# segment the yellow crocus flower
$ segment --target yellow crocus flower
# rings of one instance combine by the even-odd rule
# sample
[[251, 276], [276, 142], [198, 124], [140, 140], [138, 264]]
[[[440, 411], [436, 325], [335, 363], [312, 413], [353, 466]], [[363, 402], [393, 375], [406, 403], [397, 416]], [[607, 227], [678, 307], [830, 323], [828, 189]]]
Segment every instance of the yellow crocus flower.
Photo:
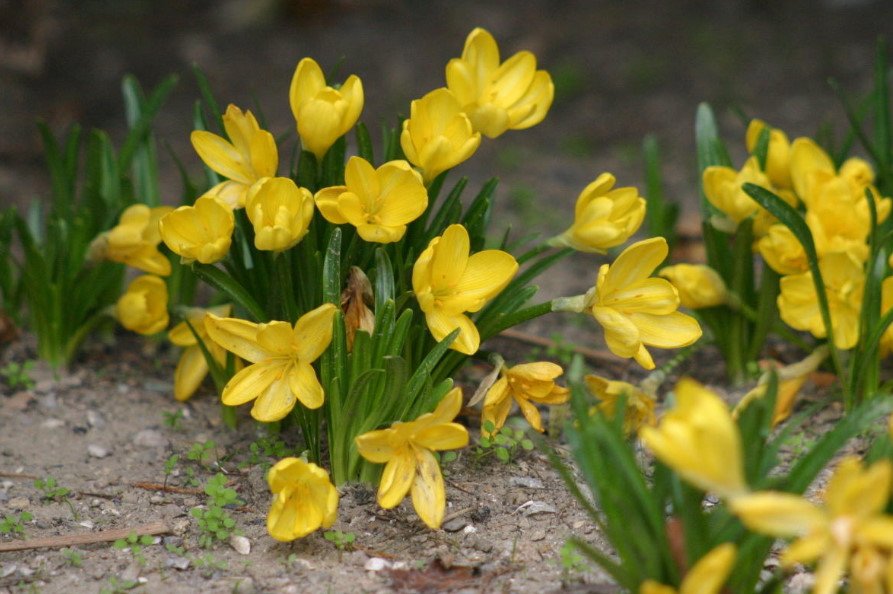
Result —
[[585, 306], [605, 329], [605, 340], [609, 350], [620, 357], [633, 358], [646, 370], [656, 367], [646, 345], [661, 348], [678, 348], [690, 345], [700, 338], [702, 331], [696, 319], [677, 311], [680, 303], [677, 291], [667, 279], [649, 277], [667, 255], [669, 246], [664, 238], [657, 237], [635, 243], [624, 250], [613, 263], [601, 265], [595, 287], [585, 296]]
[[124, 210], [120, 216], [118, 224], [110, 230], [99, 235], [90, 245], [89, 257], [96, 260], [103, 259], [121, 263], [153, 275], [168, 276], [171, 272], [171, 265], [167, 257], [157, 249], [161, 239], [158, 222], [161, 218], [173, 210], [171, 207], [165, 206], [151, 208], [143, 204], [135, 204]]
[[[893, 275], [883, 280], [881, 286], [881, 316], [886, 315], [893, 307]], [[893, 323], [885, 331], [881, 338], [879, 347], [881, 359], [893, 352]]]
[[554, 380], [564, 372], [559, 365], [549, 362], [533, 362], [535, 363], [520, 364], [501, 371], [501, 376], [490, 388], [485, 396], [482, 413], [481, 423], [492, 422], [496, 431], [503, 426], [511, 409], [513, 400], [517, 403], [526, 420], [537, 432], [543, 432], [541, 417], [535, 403], [550, 405], [562, 404], [568, 401], [570, 392], [568, 388], [556, 385]]
[[585, 187], [578, 197], [575, 206], [574, 223], [563, 233], [549, 241], [551, 245], [570, 247], [581, 252], [604, 253], [608, 249], [622, 244], [638, 230], [644, 220], [646, 209], [646, 202], [634, 187], [613, 188], [617, 180], [609, 173], [602, 173], [598, 178]]
[[314, 205], [312, 194], [306, 188], [299, 188], [290, 178], [276, 177], [262, 180], [253, 185], [248, 195], [246, 206], [246, 213], [254, 228], [255, 235], [254, 244], [258, 250], [281, 252], [295, 245], [306, 235], [313, 215]]
[[[824, 283], [828, 302], [835, 345], [842, 349], [851, 349], [858, 340], [860, 319], [865, 278], [861, 263], [848, 252], [827, 254], [819, 260], [819, 267]], [[777, 302], [780, 316], [783, 321], [794, 329], [808, 331], [818, 338], [824, 338], [827, 334], [819, 306], [811, 271], [800, 274], [782, 277]]]
[[339, 88], [327, 86], [323, 72], [319, 65], [312, 58], [304, 58], [298, 63], [290, 85], [289, 98], [291, 109], [297, 124], [297, 129], [303, 147], [321, 159], [332, 145], [356, 124], [364, 105], [364, 93], [361, 81], [356, 75], [349, 76]]
[[610, 380], [596, 375], [588, 374], [583, 379], [588, 390], [599, 399], [598, 408], [606, 417], [613, 418], [621, 397], [625, 399], [625, 411], [623, 423], [623, 430], [628, 435], [637, 431], [641, 427], [647, 425], [654, 425], [656, 421], [655, 412], [656, 401], [654, 397], [646, 393], [638, 387], [626, 382]]
[[404, 121], [400, 139], [402, 149], [410, 162], [421, 169], [426, 183], [431, 182], [436, 176], [468, 159], [476, 150], [480, 143], [480, 133], [474, 131], [468, 116], [464, 113], [454, 94], [448, 88], [439, 88], [412, 102], [410, 112], [410, 118]]
[[725, 402], [717, 395], [694, 380], [683, 378], [675, 387], [676, 406], [663, 416], [656, 427], [645, 426], [640, 429], [639, 436], [647, 448], [662, 462], [699, 489], [714, 493], [720, 497], [732, 499], [747, 492], [747, 486], [744, 478], [741, 435]]
[[216, 185], [208, 192], [232, 209], [244, 207], [250, 186], [262, 178], [275, 176], [278, 165], [278, 151], [273, 134], [261, 128], [253, 115], [248, 109], [244, 112], [230, 103], [223, 117], [223, 123], [229, 141], [206, 130], [194, 130], [191, 135], [191, 141], [196, 152], [208, 167], [228, 180]]
[[204, 264], [211, 264], [223, 258], [229, 251], [234, 224], [234, 213], [215, 198], [206, 194], [196, 200], [194, 206], [182, 206], [164, 216], [159, 222], [160, 235], [165, 244], [185, 262], [199, 261]]
[[728, 302], [728, 293], [722, 277], [712, 268], [706, 265], [694, 264], [678, 264], [665, 267], [659, 272], [659, 276], [668, 279], [677, 290], [682, 306], [692, 309], [708, 308], [722, 305]]
[[860, 459], [850, 456], [840, 462], [830, 480], [824, 493], [824, 505], [820, 506], [794, 494], [777, 492], [758, 492], [740, 497], [730, 502], [730, 507], [746, 527], [756, 532], [782, 538], [797, 538], [781, 556], [782, 567], [790, 567], [798, 563], [808, 563], [819, 560], [813, 594], [832, 594], [849, 567], [856, 571], [853, 555], [858, 547], [872, 546], [887, 549], [893, 548], [893, 517], [883, 514], [890, 494], [893, 466], [887, 459], [877, 462], [867, 468], [863, 468]]
[[458, 328], [460, 332], [450, 348], [470, 356], [478, 350], [480, 343], [480, 335], [474, 323], [465, 313], [478, 311], [490, 300], [503, 290], [514, 276], [518, 268], [516, 260], [508, 253], [498, 250], [486, 250], [470, 256], [470, 243], [467, 231], [460, 225], [450, 225], [441, 236], [433, 239], [414, 264], [412, 277], [413, 289], [430, 331], [434, 338], [439, 341]]
[[324, 392], [311, 365], [328, 347], [331, 341], [336, 306], [327, 303], [302, 315], [294, 325], [281, 321], [257, 324], [234, 318], [223, 318], [208, 313], [205, 323], [210, 338], [224, 348], [252, 364], [237, 373], [226, 385], [221, 396], [223, 404], [237, 406], [255, 399], [251, 413], [254, 418], [263, 422], [277, 421], [285, 417], [298, 402], [309, 409], [319, 408], [324, 402]]
[[760, 169], [758, 161], [755, 157], [750, 157], [739, 172], [729, 167], [721, 166], [707, 167], [703, 173], [703, 190], [708, 201], [732, 220], [736, 224], [758, 212], [761, 208], [743, 189], [744, 183], [751, 183], [769, 189], [773, 189], [769, 179]]
[[765, 172], [771, 183], [777, 188], [792, 189], [790, 170], [790, 160], [791, 146], [788, 137], [782, 130], [768, 126], [766, 122], [759, 119], [752, 119], [747, 128], [745, 138], [747, 151], [752, 154], [755, 150], [760, 136], [765, 128], [769, 128], [769, 142]]
[[128, 286], [126, 291], [118, 300], [115, 307], [115, 315], [119, 322], [127, 329], [143, 335], [150, 335], [155, 334], [167, 327], [169, 321], [167, 285], [161, 277], [150, 275], [144, 275], [136, 278]]
[[[186, 401], [193, 395], [209, 372], [209, 366], [197, 339], [197, 335], [216, 362], [222, 366], [226, 365], [226, 351], [209, 337], [205, 323], [208, 312], [217, 316], [230, 316], [232, 305], [223, 305], [209, 309], [199, 308], [191, 308], [186, 316], [189, 326], [185, 321], [179, 323], [168, 332], [168, 338], [174, 345], [184, 348], [174, 373], [174, 396], [177, 401]], [[189, 329], [190, 324], [196, 333]]]
[[362, 157], [352, 156], [347, 163], [344, 176], [345, 184], [321, 189], [315, 196], [316, 205], [325, 219], [334, 224], [349, 223], [357, 228], [357, 232], [366, 242], [391, 243], [400, 240], [406, 232], [407, 224], [418, 218], [427, 208], [428, 196], [421, 177], [406, 161], [400, 160], [391, 161], [376, 168]]
[[438, 529], [442, 522], [446, 505], [444, 483], [438, 462], [432, 452], [462, 448], [468, 444], [468, 433], [465, 427], [452, 421], [459, 414], [462, 403], [461, 389], [457, 387], [451, 390], [438, 405], [433, 413], [425, 413], [412, 422], [394, 422], [390, 428], [368, 432], [355, 438], [359, 454], [371, 462], [385, 465], [380, 482], [377, 497], [379, 505], [385, 509], [395, 508], [410, 491], [414, 509], [424, 523], [432, 529]]
[[314, 464], [298, 458], [288, 457], [277, 462], [270, 470], [267, 477], [269, 487], [274, 496], [267, 518], [267, 531], [277, 541], [288, 542], [306, 536], [320, 528], [326, 529], [332, 526], [337, 518], [338, 492], [330, 480], [327, 471]]
[[530, 51], [518, 52], [504, 62], [500, 62], [499, 49], [495, 40], [489, 32], [482, 28], [475, 28], [467, 37], [461, 58], [452, 58], [446, 66], [446, 86], [455, 94], [463, 110], [468, 116], [475, 131], [494, 139], [509, 129], [516, 130], [529, 128], [541, 122], [545, 117], [554, 97], [554, 86], [548, 72], [536, 69], [536, 58]]
[[722, 587], [728, 578], [733, 568], [737, 550], [735, 545], [731, 543], [723, 543], [710, 551], [700, 559], [685, 575], [678, 590], [670, 586], [664, 585], [652, 580], [646, 580], [640, 585], [639, 594], [718, 594], [722, 591]]
[[807, 257], [805, 251], [799, 241], [788, 227], [779, 223], [770, 226], [766, 234], [761, 237], [756, 243], [756, 247], [768, 265], [781, 275], [789, 275], [802, 273], [809, 270]]

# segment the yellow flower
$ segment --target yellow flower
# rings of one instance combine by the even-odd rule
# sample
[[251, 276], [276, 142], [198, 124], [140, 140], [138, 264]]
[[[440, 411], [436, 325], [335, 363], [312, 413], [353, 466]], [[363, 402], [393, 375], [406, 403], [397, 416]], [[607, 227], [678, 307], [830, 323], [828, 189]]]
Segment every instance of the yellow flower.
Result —
[[160, 235], [165, 244], [186, 262], [198, 261], [204, 264], [210, 264], [218, 261], [226, 255], [231, 245], [231, 237], [234, 227], [234, 216], [232, 211], [212, 197], [206, 195], [197, 199], [194, 206], [182, 206], [164, 216], [159, 222]]
[[[893, 307], [893, 275], [883, 280], [881, 286], [881, 316], [886, 315]], [[880, 340], [879, 348], [880, 352], [880, 357], [882, 358], [893, 352], [893, 323], [885, 331]]]
[[142, 204], [135, 204], [122, 211], [118, 225], [106, 232], [101, 234], [90, 244], [90, 259], [105, 259], [121, 263], [151, 274], [166, 276], [171, 273], [171, 265], [167, 257], [159, 251], [157, 247], [161, 240], [158, 224], [160, 219], [174, 209], [166, 206], [151, 208]]
[[858, 457], [849, 457], [841, 461], [827, 485], [823, 507], [793, 494], [776, 492], [758, 492], [735, 499], [729, 504], [732, 510], [750, 530], [772, 536], [798, 539], [782, 554], [781, 561], [783, 567], [790, 567], [797, 563], [808, 563], [819, 560], [813, 594], [830, 594], [837, 591], [837, 583], [855, 559], [851, 558], [857, 546], [874, 546], [888, 549], [893, 548], [893, 517], [882, 515], [890, 494], [893, 465], [887, 460], [879, 461], [864, 470]]
[[778, 188], [790, 189], [792, 185], [790, 171], [790, 157], [791, 147], [788, 137], [782, 130], [770, 127], [763, 121], [759, 119], [752, 119], [748, 126], [745, 139], [748, 152], [752, 154], [755, 150], [761, 134], [764, 128], [769, 128], [769, 142], [765, 172], [772, 184]]
[[350, 75], [338, 89], [326, 85], [325, 77], [319, 65], [312, 58], [303, 58], [297, 66], [289, 89], [289, 98], [291, 109], [297, 123], [297, 128], [303, 148], [313, 153], [320, 160], [332, 145], [356, 124], [364, 105], [364, 95], [362, 83], [356, 75]]
[[719, 166], [713, 166], [706, 168], [703, 174], [703, 188], [705, 196], [711, 204], [730, 218], [736, 224], [756, 213], [762, 208], [743, 190], [744, 183], [751, 183], [769, 189], [773, 188], [767, 176], [760, 170], [758, 160], [754, 157], [750, 157], [739, 172], [729, 167]]
[[252, 363], [233, 377], [224, 388], [221, 401], [228, 406], [236, 406], [255, 399], [251, 413], [254, 418], [263, 422], [277, 421], [286, 416], [298, 401], [309, 409], [319, 408], [324, 400], [323, 390], [311, 365], [331, 343], [333, 320], [337, 307], [327, 303], [301, 316], [293, 327], [289, 323], [280, 321], [257, 324], [234, 318], [222, 318], [209, 313], [205, 323], [210, 338], [227, 350]]
[[428, 204], [428, 196], [420, 175], [404, 160], [390, 161], [375, 169], [372, 164], [360, 157], [352, 156], [345, 167], [345, 185], [335, 186], [322, 189], [315, 196], [316, 205], [325, 219], [334, 224], [349, 223], [357, 228], [357, 232], [366, 242], [391, 243], [400, 240], [406, 232], [407, 224], [416, 219], [424, 212]]
[[455, 94], [463, 110], [468, 116], [475, 130], [493, 139], [510, 129], [517, 130], [529, 128], [541, 122], [545, 117], [554, 97], [554, 86], [550, 76], [545, 70], [536, 70], [536, 58], [530, 51], [520, 51], [501, 64], [498, 46], [490, 33], [482, 28], [475, 28], [467, 37], [461, 58], [452, 58], [446, 66], [447, 87]]
[[410, 118], [404, 121], [400, 140], [403, 151], [409, 161], [422, 169], [424, 180], [429, 182], [442, 172], [454, 167], [467, 159], [473, 154], [480, 144], [480, 133], [474, 131], [468, 116], [463, 112], [459, 103], [454, 94], [446, 88], [440, 88], [430, 92], [420, 99], [411, 102]]
[[299, 458], [289, 457], [278, 461], [270, 470], [267, 478], [270, 490], [275, 495], [267, 517], [267, 528], [270, 535], [278, 541], [287, 542], [303, 537], [320, 528], [330, 528], [336, 520], [339, 497], [337, 489], [331, 483], [327, 472], [315, 464], [307, 462]]
[[[828, 301], [835, 344], [838, 348], [849, 349], [856, 345], [858, 338], [861, 308], [865, 279], [861, 264], [849, 253], [831, 253], [820, 259], [819, 266], [825, 286]], [[780, 292], [777, 302], [781, 319], [794, 329], [808, 331], [818, 338], [824, 338], [827, 334], [818, 303], [811, 271], [805, 273], [783, 277], [780, 282]]]
[[385, 509], [396, 508], [410, 490], [415, 511], [426, 525], [433, 529], [438, 529], [442, 523], [445, 507], [445, 493], [443, 477], [433, 451], [456, 449], [464, 447], [468, 444], [468, 433], [465, 427], [452, 421], [459, 413], [462, 403], [461, 389], [457, 387], [451, 390], [438, 405], [433, 413], [425, 413], [413, 422], [394, 422], [390, 428], [368, 432], [356, 437], [357, 450], [365, 459], [378, 464], [385, 463], [377, 496], [379, 505]]
[[578, 196], [575, 208], [574, 224], [563, 233], [549, 241], [551, 245], [572, 247], [578, 251], [603, 253], [608, 249], [622, 244], [637, 231], [644, 219], [646, 208], [646, 202], [633, 187], [613, 188], [616, 181], [615, 177], [609, 173], [602, 173], [597, 179], [589, 184]]
[[412, 279], [413, 289], [432, 335], [438, 342], [457, 328], [461, 331], [450, 348], [469, 355], [475, 353], [480, 346], [480, 335], [474, 323], [464, 312], [477, 312], [490, 300], [502, 291], [514, 276], [518, 268], [516, 260], [508, 253], [498, 250], [486, 250], [469, 256], [470, 247], [468, 232], [460, 225], [450, 225], [441, 236], [433, 239], [415, 262]]
[[[773, 427], [784, 421], [790, 416], [800, 390], [811, 373], [815, 371], [828, 355], [829, 351], [827, 345], [822, 345], [801, 361], [778, 369], [778, 388], [772, 422]], [[757, 385], [742, 397], [732, 412], [733, 418], [737, 419], [741, 412], [754, 401], [765, 396], [770, 376], [768, 372], [761, 375]]]
[[549, 362], [537, 362], [533, 363], [520, 364], [508, 369], [503, 369], [500, 377], [490, 388], [485, 396], [482, 414], [482, 423], [490, 421], [496, 430], [502, 427], [511, 409], [513, 400], [517, 402], [522, 413], [532, 427], [539, 432], [543, 432], [540, 414], [534, 403], [550, 405], [564, 404], [569, 398], [569, 389], [556, 385], [554, 380], [564, 372], [560, 366]]
[[640, 429], [639, 435], [644, 444], [656, 457], [686, 480], [702, 490], [714, 493], [724, 498], [734, 498], [747, 492], [743, 469], [741, 436], [728, 408], [721, 398], [694, 380], [683, 378], [675, 388], [676, 407], [663, 416], [656, 428], [645, 426]]
[[679, 298], [676, 290], [667, 279], [649, 278], [653, 271], [668, 255], [668, 247], [665, 238], [659, 237], [635, 243], [624, 250], [611, 265], [605, 264], [600, 267], [595, 287], [587, 293], [585, 305], [604, 328], [607, 347], [619, 357], [633, 357], [644, 369], [653, 369], [655, 365], [646, 347], [675, 348], [687, 346], [695, 342], [702, 334], [699, 324], [694, 318], [678, 312]]
[[756, 242], [757, 249], [771, 268], [782, 275], [789, 275], [802, 273], [808, 271], [808, 260], [804, 249], [797, 239], [788, 227], [779, 223], [770, 226], [767, 233]]
[[598, 409], [608, 418], [613, 418], [616, 413], [616, 408], [622, 396], [625, 400], [625, 411], [623, 425], [624, 432], [629, 435], [645, 425], [654, 425], [656, 421], [655, 414], [655, 408], [656, 402], [654, 397], [644, 392], [638, 387], [623, 381], [613, 381], [591, 374], [584, 376], [584, 381], [589, 391], [599, 399]]
[[266, 178], [252, 186], [248, 195], [246, 206], [246, 213], [254, 228], [255, 237], [254, 242], [258, 250], [281, 252], [297, 244], [306, 234], [313, 215], [314, 207], [313, 197], [307, 189], [298, 187], [291, 179], [282, 177]]
[[207, 314], [211, 313], [218, 316], [227, 316], [231, 314], [232, 305], [223, 305], [209, 309], [197, 308], [191, 308], [187, 315], [188, 325], [185, 321], [178, 324], [169, 331], [168, 338], [172, 344], [184, 348], [174, 374], [174, 398], [179, 401], [185, 401], [193, 395], [209, 372], [209, 367], [198, 341], [189, 326], [190, 325], [216, 362], [222, 366], [226, 365], [226, 351], [209, 337], [205, 323]]
[[678, 590], [672, 587], [660, 584], [653, 580], [647, 580], [641, 584], [638, 594], [720, 594], [723, 585], [732, 571], [737, 551], [736, 546], [731, 543], [723, 543], [713, 549], [698, 561], [684, 577]]
[[115, 310], [116, 318], [127, 329], [143, 335], [152, 335], [167, 327], [169, 320], [169, 316], [167, 308], [168, 300], [168, 292], [166, 284], [159, 276], [144, 275], [136, 278], [128, 286], [127, 290], [117, 301]]
[[261, 129], [253, 114], [247, 110], [243, 113], [237, 106], [230, 104], [223, 117], [224, 127], [229, 140], [205, 130], [194, 130], [191, 135], [191, 142], [199, 156], [209, 168], [229, 180], [215, 186], [208, 192], [232, 209], [243, 207], [252, 184], [262, 178], [274, 176], [278, 165], [278, 152], [274, 137], [270, 132]]
[[669, 280], [677, 290], [682, 306], [692, 309], [715, 307], [727, 303], [728, 299], [727, 289], [721, 276], [712, 268], [706, 265], [690, 264], [678, 264], [665, 267], [659, 272], [660, 276]]

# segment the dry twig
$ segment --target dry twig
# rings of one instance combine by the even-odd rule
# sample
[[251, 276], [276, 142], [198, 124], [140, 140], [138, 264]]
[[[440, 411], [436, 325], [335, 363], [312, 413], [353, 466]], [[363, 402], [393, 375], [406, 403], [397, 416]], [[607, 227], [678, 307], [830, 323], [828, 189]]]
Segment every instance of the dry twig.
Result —
[[0, 553], [5, 552], [45, 548], [63, 548], [77, 545], [90, 544], [113, 541], [126, 538], [132, 534], [140, 536], [147, 535], [158, 535], [172, 532], [163, 522], [153, 522], [133, 527], [78, 534], [72, 534], [10, 542], [6, 543], [0, 543]]

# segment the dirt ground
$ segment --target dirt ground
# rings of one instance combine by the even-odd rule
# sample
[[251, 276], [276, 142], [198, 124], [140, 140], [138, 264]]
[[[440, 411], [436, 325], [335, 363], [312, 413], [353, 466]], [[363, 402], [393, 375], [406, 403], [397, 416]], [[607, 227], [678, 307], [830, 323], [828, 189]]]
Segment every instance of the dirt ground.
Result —
[[[205, 70], [221, 102], [261, 107], [276, 135], [293, 127], [287, 101], [287, 88], [297, 60], [310, 54], [330, 69], [342, 58], [341, 74], [357, 73], [365, 83], [367, 103], [363, 118], [374, 132], [381, 121], [407, 109], [410, 100], [441, 84], [446, 60], [459, 54], [466, 34], [477, 24], [491, 29], [506, 54], [530, 48], [555, 78], [558, 91], [553, 111], [542, 125], [489, 142], [459, 171], [477, 184], [493, 174], [502, 179], [493, 229], [498, 235], [507, 224], [552, 235], [567, 226], [576, 194], [602, 171], [614, 171], [621, 185], [642, 185], [641, 139], [652, 132], [661, 143], [668, 196], [684, 204], [689, 228], [697, 201], [692, 127], [697, 103], [713, 103], [738, 163], [742, 154], [743, 127], [731, 108], [759, 116], [793, 135], [813, 134], [821, 121], [842, 129], [845, 117], [825, 80], [832, 76], [857, 95], [869, 89], [875, 38], [881, 33], [893, 40], [893, 9], [888, 1], [714, 1], [418, 2], [294, 0], [199, 2], [0, 0], [0, 207], [46, 198], [49, 187], [32, 121], [40, 116], [59, 131], [73, 122], [109, 129], [116, 141], [124, 137], [120, 78], [131, 71], [148, 87], [175, 71], [182, 80], [158, 120], [158, 137], [197, 174], [201, 165], [187, 143], [196, 92], [188, 66], [195, 62]], [[94, 343], [69, 372], [58, 379], [38, 368], [33, 390], [0, 389], [0, 513], [29, 511], [35, 519], [24, 526], [28, 538], [132, 527], [160, 520], [173, 531], [143, 550], [145, 564], [108, 544], [79, 546], [80, 568], [57, 549], [0, 554], [0, 592], [96, 592], [134, 581], [143, 592], [436, 592], [441, 591], [490, 592], [614, 591], [605, 577], [588, 567], [564, 567], [559, 553], [569, 533], [600, 543], [599, 536], [540, 452], [520, 454], [508, 466], [493, 460], [475, 461], [471, 449], [447, 467], [448, 523], [438, 533], [424, 530], [407, 502], [393, 511], [376, 510], [372, 491], [356, 487], [345, 488], [335, 529], [357, 535], [353, 550], [341, 550], [318, 534], [288, 546], [268, 538], [264, 525], [269, 496], [263, 477], [265, 459], [251, 460], [249, 447], [262, 436], [246, 421], [235, 432], [224, 429], [210, 393], [190, 401], [175, 429], [164, 422], [180, 408], [169, 394], [176, 354], [125, 336], [113, 343]], [[252, 551], [243, 556], [226, 543], [208, 552], [199, 548], [191, 509], [204, 503], [204, 495], [153, 491], [133, 486], [135, 482], [164, 483], [164, 460], [208, 439], [216, 442], [215, 460], [205, 468], [181, 460], [169, 481], [187, 488], [189, 468], [201, 481], [222, 470], [246, 504], [232, 512]], [[542, 283], [545, 297], [581, 293], [593, 282], [598, 260], [583, 256], [569, 259]], [[598, 348], [600, 339], [595, 324], [576, 324], [570, 316], [551, 316], [526, 330]], [[718, 360], [708, 350], [683, 369], [722, 390], [723, 379]], [[54, 477], [72, 492], [70, 504], [42, 502], [31, 477]], [[162, 148], [160, 157], [166, 201], [177, 204], [179, 187], [171, 156]], [[0, 364], [34, 358], [32, 339], [26, 338], [0, 355]], [[605, 363], [599, 371], [620, 380], [636, 376], [635, 366]], [[519, 360], [530, 353], [508, 344]], [[838, 413], [833, 408], [823, 417], [828, 425]]]

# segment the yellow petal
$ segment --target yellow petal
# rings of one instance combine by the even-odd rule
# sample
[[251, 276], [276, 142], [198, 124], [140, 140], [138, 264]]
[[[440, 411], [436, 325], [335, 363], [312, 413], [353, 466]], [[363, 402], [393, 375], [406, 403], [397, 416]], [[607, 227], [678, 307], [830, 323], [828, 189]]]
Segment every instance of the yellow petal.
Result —
[[515, 398], [523, 415], [533, 429], [541, 433], [544, 432], [544, 428], [542, 427], [541, 416], [536, 406], [526, 399], [524, 398]]
[[347, 190], [346, 186], [332, 186], [321, 190], [317, 192], [314, 198], [317, 207], [325, 219], [331, 223], [340, 225], [347, 223], [347, 219], [341, 214], [339, 206], [339, 196]]
[[474, 304], [466, 310], [474, 312], [482, 308], [485, 303], [500, 293], [510, 282], [518, 270], [517, 261], [508, 253], [498, 250], [485, 250], [469, 257], [465, 269], [458, 284], [457, 289], [463, 299], [473, 300]]
[[631, 321], [638, 329], [640, 341], [646, 345], [661, 348], [680, 348], [694, 343], [701, 337], [702, 331], [697, 321], [689, 316], [676, 311], [666, 315], [654, 315], [647, 313], [633, 313], [628, 316]]
[[815, 581], [813, 590], [813, 594], [833, 594], [838, 591], [838, 583], [844, 575], [849, 558], [849, 550], [838, 546], [832, 545], [825, 553], [818, 566], [815, 573]]
[[394, 456], [388, 461], [383, 471], [379, 486], [377, 498], [380, 506], [385, 509], [390, 509], [399, 505], [411, 488], [416, 472], [416, 458], [411, 447], [407, 445], [396, 451]]
[[437, 451], [464, 448], [468, 443], [469, 437], [467, 429], [462, 425], [455, 423], [447, 423], [445, 424], [438, 424], [424, 429], [415, 435], [413, 442], [430, 450]]
[[724, 543], [714, 548], [698, 561], [685, 576], [680, 587], [680, 594], [718, 594], [733, 568], [736, 554], [736, 546], [731, 543]]
[[426, 312], [426, 322], [433, 337], [438, 341], [442, 340], [455, 329], [460, 329], [459, 334], [449, 347], [454, 350], [469, 355], [475, 354], [480, 346], [480, 335], [474, 323], [466, 316], [461, 314], [455, 315], [446, 314], [439, 311]]
[[760, 492], [738, 497], [729, 502], [730, 508], [748, 528], [769, 535], [782, 537], [803, 536], [815, 527], [825, 524], [825, 516], [816, 506], [801, 497], [786, 493], [774, 492]]
[[470, 246], [468, 233], [462, 225], [455, 224], [450, 226], [444, 231], [440, 241], [436, 246], [432, 262], [431, 283], [435, 290], [439, 288], [456, 287], [465, 271], [469, 256]]
[[222, 318], [210, 313], [204, 322], [210, 338], [222, 347], [249, 362], [256, 363], [275, 356], [275, 353], [263, 349], [257, 342], [258, 325], [245, 320], [233, 318]]
[[661, 236], [633, 243], [621, 253], [610, 266], [603, 285], [600, 289], [602, 295], [607, 296], [651, 275], [654, 270], [666, 257], [668, 253], [668, 246], [666, 240]]
[[257, 396], [251, 411], [252, 417], [261, 422], [274, 422], [282, 419], [292, 410], [296, 402], [296, 395], [291, 389], [288, 381], [281, 377], [281, 371], [279, 376], [261, 393]]
[[436, 423], [447, 423], [452, 421], [458, 415], [461, 410], [463, 400], [462, 391], [460, 387], [454, 387], [444, 396], [435, 409], [432, 414]]
[[299, 318], [294, 327], [294, 341], [297, 348], [297, 355], [300, 360], [307, 363], [312, 363], [326, 350], [331, 342], [333, 329], [333, 320], [337, 309], [335, 305], [326, 303], [308, 312]]
[[272, 359], [250, 365], [239, 372], [231, 378], [225, 387], [221, 397], [223, 404], [230, 406], [237, 406], [253, 400], [266, 391], [271, 384], [279, 379], [284, 372], [284, 366], [288, 364], [280, 360]]
[[318, 380], [314, 369], [307, 363], [300, 361], [290, 369], [287, 375], [288, 384], [291, 391], [302, 404], [309, 409], [316, 409], [323, 405], [324, 399], [324, 392], [322, 387]]
[[676, 589], [670, 586], [664, 585], [649, 579], [643, 582], [640, 586], [638, 594], [678, 594]]
[[316, 62], [310, 58], [304, 58], [298, 64], [292, 79], [289, 92], [289, 101], [294, 117], [298, 119], [300, 106], [305, 103], [326, 87], [325, 80], [322, 70]]
[[249, 184], [255, 181], [253, 175], [247, 169], [242, 161], [242, 156], [234, 146], [216, 134], [203, 130], [194, 130], [191, 135], [191, 141], [194, 148], [200, 157], [210, 169], [231, 180], [244, 184]]
[[386, 463], [397, 454], [392, 444], [391, 437], [394, 432], [390, 429], [370, 431], [354, 438], [358, 453], [366, 459], [374, 463]]
[[417, 471], [417, 475], [412, 483], [411, 493], [413, 505], [416, 512], [425, 524], [432, 529], [439, 529], [443, 519], [446, 502], [444, 484], [439, 465], [432, 452], [425, 449], [414, 448]]
[[194, 394], [209, 371], [208, 365], [203, 353], [198, 346], [192, 346], [184, 350], [178, 362], [174, 375], [174, 398], [179, 401], [184, 401], [188, 399]]

